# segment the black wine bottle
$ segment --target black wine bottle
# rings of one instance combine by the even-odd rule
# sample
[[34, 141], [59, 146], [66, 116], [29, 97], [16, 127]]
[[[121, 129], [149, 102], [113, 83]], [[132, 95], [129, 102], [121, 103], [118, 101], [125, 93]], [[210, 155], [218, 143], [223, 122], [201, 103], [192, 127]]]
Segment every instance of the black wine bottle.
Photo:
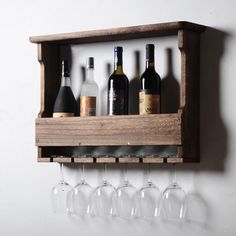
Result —
[[107, 114], [110, 115], [127, 115], [128, 113], [128, 101], [129, 81], [123, 71], [122, 52], [123, 51], [122, 47], [115, 47], [114, 50], [114, 71], [110, 77], [108, 83], [108, 101]]
[[56, 100], [54, 106], [53, 113], [53, 117], [69, 117], [76, 116], [77, 114], [77, 103], [74, 96], [70, 86], [70, 79], [69, 64], [67, 60], [63, 60], [65, 61], [62, 61], [61, 84]]
[[156, 114], [160, 113], [161, 109], [161, 79], [160, 77], [155, 70], [154, 49], [154, 45], [152, 44], [147, 44], [146, 47], [146, 69], [142, 75], [140, 79], [139, 103], [139, 114], [143, 115], [146, 114]]

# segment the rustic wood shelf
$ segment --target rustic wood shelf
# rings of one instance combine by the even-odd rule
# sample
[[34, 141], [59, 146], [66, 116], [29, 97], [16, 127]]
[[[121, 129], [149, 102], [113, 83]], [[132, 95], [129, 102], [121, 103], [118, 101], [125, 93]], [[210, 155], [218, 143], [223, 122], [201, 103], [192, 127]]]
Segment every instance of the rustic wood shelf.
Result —
[[114, 145], [118, 146], [129, 145], [182, 145], [181, 134], [181, 112], [176, 114], [163, 114], [143, 116], [137, 115], [128, 115], [119, 116], [81, 117], [59, 118], [40, 118], [36, 119], [36, 145], [39, 146], [105, 146]]
[[[41, 105], [40, 112], [36, 121], [36, 145], [38, 148], [38, 162], [89, 163], [174, 163], [195, 162], [199, 162], [199, 81], [200, 59], [200, 34], [205, 30], [205, 26], [188, 22], [181, 21], [175, 22], [135, 26], [111, 29], [89, 31], [30, 37], [30, 42], [38, 44], [38, 59], [40, 63], [41, 72]], [[178, 39], [178, 45], [181, 55], [181, 73], [180, 96], [180, 104], [178, 113], [170, 114], [163, 114], [144, 116], [135, 115], [106, 117], [108, 116], [92, 117], [52, 118], [53, 106], [60, 85], [58, 80], [60, 68], [60, 47], [63, 45], [91, 43], [154, 37], [164, 36], [177, 35]], [[60, 155], [55, 155], [48, 151], [47, 147], [68, 147], [93, 146], [105, 146], [127, 146], [132, 145], [136, 146], [149, 145], [173, 145], [177, 146], [177, 151], [176, 155], [159, 156], [143, 156], [125, 155], [118, 157], [111, 155], [107, 155], [102, 157], [98, 156], [81, 155], [75, 156], [66, 154]]]

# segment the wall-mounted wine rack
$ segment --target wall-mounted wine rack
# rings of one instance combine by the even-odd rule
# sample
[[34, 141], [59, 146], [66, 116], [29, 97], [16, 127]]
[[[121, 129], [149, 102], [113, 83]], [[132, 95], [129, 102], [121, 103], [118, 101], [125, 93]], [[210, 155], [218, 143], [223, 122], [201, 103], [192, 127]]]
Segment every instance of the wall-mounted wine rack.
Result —
[[[201, 25], [182, 21], [178, 22], [165, 23], [101, 30], [30, 37], [30, 42], [38, 44], [38, 59], [40, 63], [41, 83], [41, 107], [40, 112], [36, 121], [36, 145], [38, 148], [38, 162], [91, 163], [172, 163], [195, 162], [199, 162], [199, 92], [200, 50], [200, 34], [204, 31], [206, 27]], [[177, 35], [178, 39], [178, 45], [181, 55], [180, 107], [177, 113], [171, 114], [162, 114], [142, 116], [138, 115], [116, 116], [82, 117], [58, 118], [52, 118], [53, 108], [54, 103], [60, 84], [59, 78], [60, 66], [60, 45], [80, 44], [111, 41], [166, 36]], [[155, 146], [172, 145], [177, 146], [177, 155], [158, 156], [149, 154], [140, 156], [127, 154], [122, 156], [108, 155], [74, 155], [69, 151], [65, 151], [76, 147], [89, 146], [147, 146], [150, 145], [157, 145]], [[62, 155], [57, 153], [58, 148], [63, 149], [65, 146], [65, 150]]]

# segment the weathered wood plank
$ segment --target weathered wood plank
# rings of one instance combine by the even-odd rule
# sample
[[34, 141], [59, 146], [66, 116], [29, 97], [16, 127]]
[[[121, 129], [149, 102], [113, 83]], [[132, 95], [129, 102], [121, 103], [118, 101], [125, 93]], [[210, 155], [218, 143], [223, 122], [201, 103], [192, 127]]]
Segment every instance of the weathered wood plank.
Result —
[[187, 30], [180, 30], [178, 34], [178, 46], [180, 50], [181, 54], [181, 76], [180, 93], [181, 93], [180, 100], [180, 108], [183, 108], [183, 121], [182, 142], [183, 146], [181, 152], [184, 159], [193, 159], [199, 162], [200, 156], [200, 98], [199, 100], [200, 94], [200, 35], [199, 33]]
[[170, 158], [166, 158], [166, 162], [169, 163], [175, 164], [179, 163], [183, 163], [183, 161], [184, 163], [183, 158], [175, 157], [168, 157]]
[[40, 118], [36, 119], [36, 145], [41, 147], [46, 146], [98, 146], [103, 145], [107, 146], [112, 145], [181, 145], [181, 113], [175, 114], [163, 114], [143, 116], [138, 115], [130, 116], [117, 116], [85, 117], [55, 118]]
[[59, 49], [58, 45], [38, 44], [38, 60], [40, 64], [40, 92], [41, 97], [40, 104], [40, 111], [38, 115], [39, 119], [41, 117], [52, 117], [54, 103], [59, 90], [60, 84], [60, 72]]
[[37, 161], [38, 159], [38, 162], [51, 162], [51, 158], [47, 157], [42, 158], [38, 157]]
[[89, 157], [77, 157], [75, 158], [74, 159], [74, 163], [93, 163], [94, 161], [94, 159]]
[[185, 29], [195, 31], [200, 31], [200, 32], [205, 30], [205, 26], [189, 22], [180, 21], [178, 22], [174, 22], [154, 24], [125, 27], [97, 30], [58, 34], [39, 36], [34, 36], [29, 38], [32, 43], [43, 43], [47, 42], [54, 43], [84, 43], [108, 41], [122, 40], [151, 37], [159, 36], [172, 35], [176, 35], [179, 29]]
[[120, 157], [122, 158], [118, 158], [118, 162], [121, 163], [139, 163], [140, 162], [140, 158], [136, 157]]
[[149, 157], [151, 158], [147, 157], [146, 158], [142, 158], [142, 162], [145, 163], [151, 163], [149, 164], [154, 163], [164, 163], [164, 158], [157, 157], [153, 158]]
[[116, 158], [110, 157], [104, 158], [106, 157], [102, 158], [96, 158], [96, 163], [116, 163]]

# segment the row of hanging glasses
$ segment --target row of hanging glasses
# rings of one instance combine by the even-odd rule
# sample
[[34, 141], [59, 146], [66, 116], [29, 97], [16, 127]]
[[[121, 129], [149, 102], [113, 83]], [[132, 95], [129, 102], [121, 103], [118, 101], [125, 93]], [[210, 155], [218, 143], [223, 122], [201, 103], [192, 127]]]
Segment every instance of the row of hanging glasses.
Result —
[[171, 184], [162, 192], [160, 190], [151, 180], [150, 175], [150, 168], [148, 168], [148, 177], [146, 183], [143, 187], [138, 190], [129, 182], [127, 174], [127, 167], [126, 169], [124, 181], [117, 189], [106, 179], [106, 164], [104, 167], [103, 179], [100, 185], [93, 189], [85, 180], [84, 175], [84, 165], [82, 165], [82, 176], [80, 181], [73, 189], [69, 184], [64, 181], [63, 172], [63, 164], [60, 164], [60, 180], [58, 184], [52, 188], [51, 196], [53, 209], [55, 213], [65, 213], [74, 214], [83, 217], [89, 216], [106, 217], [112, 216], [127, 219], [137, 218], [150, 219], [154, 219], [158, 217], [169, 220], [180, 220], [184, 218], [186, 195], [185, 193], [176, 180], [176, 171], [174, 167], [174, 177]]

